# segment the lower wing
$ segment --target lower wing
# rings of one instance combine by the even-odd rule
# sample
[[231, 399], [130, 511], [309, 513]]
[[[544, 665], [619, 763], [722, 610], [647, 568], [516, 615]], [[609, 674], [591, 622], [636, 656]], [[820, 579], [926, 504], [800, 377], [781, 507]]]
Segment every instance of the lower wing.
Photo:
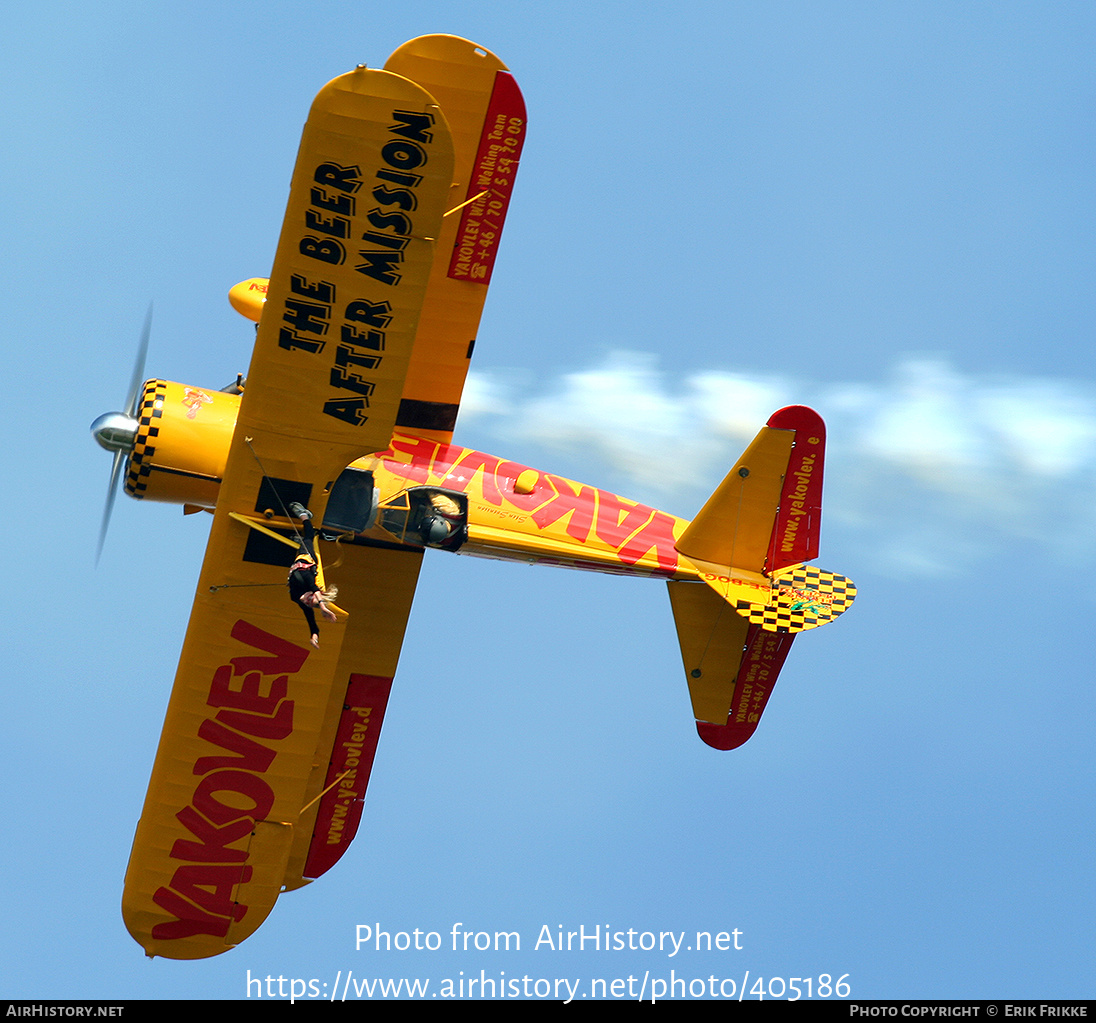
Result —
[[241, 942], [264, 921], [282, 890], [298, 887], [327, 870], [346, 849], [356, 830], [388, 693], [396, 667], [421, 561], [422, 550], [347, 546], [328, 568], [329, 578], [340, 583], [339, 605], [350, 614], [341, 624], [322, 626], [320, 649], [310, 648], [306, 621], [285, 593], [286, 563], [293, 551], [273, 541], [257, 542], [244, 522], [226, 517], [212, 535], [126, 877], [122, 911], [128, 930], [149, 954], [188, 960], [216, 955]]

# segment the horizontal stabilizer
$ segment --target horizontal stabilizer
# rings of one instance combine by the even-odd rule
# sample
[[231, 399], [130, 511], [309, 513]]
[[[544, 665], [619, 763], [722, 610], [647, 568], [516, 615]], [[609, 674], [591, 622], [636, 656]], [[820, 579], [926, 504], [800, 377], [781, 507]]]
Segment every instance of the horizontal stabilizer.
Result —
[[723, 723], [727, 718], [750, 624], [707, 586], [685, 581], [669, 581], [667, 585], [680, 645], [694, 716], [698, 720]]
[[720, 750], [731, 750], [743, 745], [754, 733], [774, 687], [779, 673], [795, 638], [794, 634], [773, 634], [751, 624], [736, 681], [732, 702], [725, 724], [719, 724], [698, 720], [696, 725], [699, 736], [707, 745]]
[[780, 633], [796, 633], [817, 627], [833, 620], [850, 607], [856, 596], [856, 586], [847, 578], [812, 566], [799, 564], [776, 572], [772, 578], [772, 595], [765, 604], [738, 601], [735, 606], [738, 613], [766, 631]]
[[738, 614], [712, 589], [692, 582], [670, 581], [668, 587], [697, 729], [703, 741], [717, 749], [728, 750], [744, 744], [754, 732], [794, 638], [794, 634], [772, 634]]

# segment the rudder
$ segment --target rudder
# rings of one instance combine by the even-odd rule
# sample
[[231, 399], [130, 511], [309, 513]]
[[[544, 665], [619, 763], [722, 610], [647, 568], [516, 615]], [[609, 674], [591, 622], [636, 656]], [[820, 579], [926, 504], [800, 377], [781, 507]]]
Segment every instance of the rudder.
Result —
[[790, 406], [776, 411], [674, 546], [698, 570], [699, 577], [750, 622], [770, 632], [799, 632], [831, 621], [852, 603], [856, 589], [847, 578], [802, 565], [818, 555], [819, 545], [826, 428], [818, 413], [805, 406]]

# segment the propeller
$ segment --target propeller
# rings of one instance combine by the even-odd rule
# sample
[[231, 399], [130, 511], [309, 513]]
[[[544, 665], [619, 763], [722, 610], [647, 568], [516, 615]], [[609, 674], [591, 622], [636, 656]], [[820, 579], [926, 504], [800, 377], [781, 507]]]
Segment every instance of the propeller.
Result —
[[104, 544], [120, 479], [127, 460], [134, 447], [138, 424], [136, 415], [150, 335], [153, 307], [150, 302], [139, 342], [125, 406], [126, 412], [109, 412], [98, 417], [91, 426], [91, 431], [96, 441], [105, 449], [114, 453], [108, 491], [99, 535], [96, 559], [98, 564]]

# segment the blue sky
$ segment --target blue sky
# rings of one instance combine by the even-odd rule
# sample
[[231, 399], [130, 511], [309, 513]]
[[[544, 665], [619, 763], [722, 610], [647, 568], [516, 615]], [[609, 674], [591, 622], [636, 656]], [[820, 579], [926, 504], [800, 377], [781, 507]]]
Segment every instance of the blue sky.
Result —
[[[1086, 3], [652, 3], [410, 4], [388, 9], [343, 2], [163, 5], [109, 2], [79, 8], [48, 2], [8, 15], [10, 46], [0, 74], [6, 135], [0, 232], [8, 251], [6, 465], [14, 565], [3, 594], [10, 654], [0, 734], [6, 820], [0, 996], [23, 998], [245, 998], [250, 978], [363, 979], [515, 979], [606, 978], [765, 980], [845, 975], [856, 998], [1092, 997], [1093, 705], [1087, 579], [1096, 563], [1096, 361], [1093, 354], [1093, 9]], [[86, 434], [92, 418], [122, 402], [145, 309], [156, 302], [148, 374], [216, 388], [248, 366], [251, 330], [225, 300], [231, 284], [269, 271], [301, 125], [317, 89], [358, 62], [378, 66], [404, 39], [450, 31], [494, 49], [517, 74], [530, 114], [528, 137], [457, 440], [691, 516], [762, 421], [780, 404], [812, 403], [828, 421], [830, 442], [821, 564], [857, 580], [860, 600], [837, 624], [797, 641], [758, 733], [742, 750], [719, 754], [696, 739], [663, 585], [436, 555], [427, 558], [357, 841], [321, 881], [283, 898], [258, 934], [232, 953], [196, 964], [145, 960], [120, 923], [121, 884], [205, 544], [207, 519], [120, 499], [101, 565], [93, 557], [110, 462]], [[741, 931], [741, 951], [549, 951], [537, 935], [582, 928], [641, 933]], [[440, 935], [439, 951], [356, 950], [357, 925]], [[452, 927], [520, 933], [520, 952], [451, 951]]]

